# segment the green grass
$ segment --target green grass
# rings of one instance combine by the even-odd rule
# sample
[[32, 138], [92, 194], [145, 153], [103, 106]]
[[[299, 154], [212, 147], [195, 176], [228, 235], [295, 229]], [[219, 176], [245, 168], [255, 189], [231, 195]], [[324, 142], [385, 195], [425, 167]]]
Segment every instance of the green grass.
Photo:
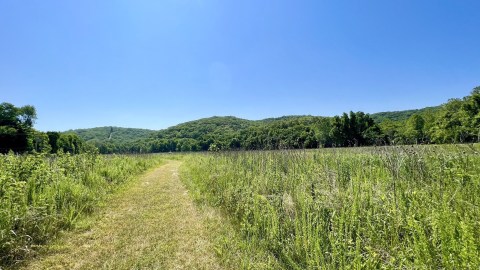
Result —
[[[39, 256], [22, 264], [20, 269], [139, 269], [230, 269], [219, 264], [213, 248], [209, 240], [215, 231], [204, 225], [217, 217], [213, 211], [198, 211], [187, 191], [179, 180], [178, 171], [181, 161], [168, 160], [167, 163], [129, 182], [107, 199], [100, 209], [83, 221], [83, 225], [67, 232], [57, 239], [51, 242], [39, 251]], [[170, 155], [169, 159], [179, 157]]]
[[[184, 175], [188, 177], [189, 188], [198, 200], [218, 208], [232, 220], [233, 226], [243, 240], [226, 239], [224, 245], [217, 245], [219, 256], [227, 260], [235, 246], [239, 249], [268, 252], [265, 258], [273, 258], [274, 263], [255, 268], [326, 269], [480, 269], [480, 150], [478, 146], [462, 145], [463, 146], [401, 147], [342, 149], [331, 149], [308, 151], [235, 152], [192, 156], [185, 161]], [[254, 268], [248, 261], [243, 261], [242, 268]]]
[[104, 198], [118, 187], [133, 177], [162, 162], [162, 156], [103, 156], [92, 154], [71, 155], [67, 154], [49, 155], [19, 155], [9, 154], [0, 156], [0, 266], [11, 266], [31, 255], [36, 246], [43, 244], [54, 237], [60, 230], [70, 228], [83, 216], [91, 213]]

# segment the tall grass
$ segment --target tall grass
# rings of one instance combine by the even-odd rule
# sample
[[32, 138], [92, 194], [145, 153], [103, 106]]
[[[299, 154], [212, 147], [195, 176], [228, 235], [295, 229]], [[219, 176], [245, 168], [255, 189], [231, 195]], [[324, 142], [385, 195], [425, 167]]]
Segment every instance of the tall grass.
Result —
[[224, 210], [238, 225], [238, 230], [251, 244], [252, 248], [258, 247], [269, 250], [286, 269], [480, 269], [480, 158], [478, 146], [444, 146], [440, 147], [401, 147], [324, 150], [216, 153], [191, 157], [185, 164], [184, 180], [191, 181], [191, 189], [196, 196]]
[[50, 156], [40, 154], [32, 155], [19, 155], [9, 154], [0, 156], [0, 265], [11, 265], [27, 256], [35, 245], [41, 244], [55, 235], [59, 230], [72, 226], [80, 215], [91, 213], [99, 201], [118, 186], [134, 176], [157, 164], [162, 160], [159, 156], [102, 156], [94, 154], [82, 154], [78, 155], [62, 154]]

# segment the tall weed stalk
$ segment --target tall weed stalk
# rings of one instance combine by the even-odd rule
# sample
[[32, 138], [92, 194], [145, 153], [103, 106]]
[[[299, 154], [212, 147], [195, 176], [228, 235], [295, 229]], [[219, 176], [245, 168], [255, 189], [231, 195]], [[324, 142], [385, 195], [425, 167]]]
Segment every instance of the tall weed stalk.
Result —
[[185, 175], [193, 184], [190, 188], [202, 199], [220, 208], [236, 221], [243, 236], [251, 240], [251, 245], [261, 246], [267, 249], [288, 269], [480, 269], [480, 158], [477, 147], [467, 146], [417, 146], [411, 147], [360, 148], [356, 149], [326, 149], [310, 151], [282, 151], [214, 153], [206, 155], [197, 155], [186, 162]]

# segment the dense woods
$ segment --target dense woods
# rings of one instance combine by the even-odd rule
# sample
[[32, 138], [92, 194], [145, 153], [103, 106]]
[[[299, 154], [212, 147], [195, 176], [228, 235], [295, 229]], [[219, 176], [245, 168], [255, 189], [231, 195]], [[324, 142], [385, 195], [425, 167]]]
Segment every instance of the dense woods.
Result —
[[[480, 95], [480, 86], [472, 90], [471, 95], [460, 99], [453, 99], [440, 106], [421, 109], [396, 112], [385, 112], [369, 115], [362, 112], [351, 112], [333, 117], [305, 116], [289, 116], [252, 121], [229, 116], [225, 117], [212, 117], [189, 122], [155, 132], [135, 129], [126, 129], [111, 127], [73, 131], [86, 140], [95, 144], [99, 149], [101, 153], [131, 153], [222, 150], [238, 150], [288, 149], [380, 145], [427, 144], [460, 143], [475, 142], [479, 140], [480, 125], [479, 121]], [[137, 137], [126, 134], [142, 134]], [[94, 134], [103, 134], [100, 136], [91, 136]], [[112, 138], [110, 134], [119, 134]]]
[[74, 133], [46, 132], [46, 133], [35, 130], [33, 126], [37, 117], [36, 110], [33, 106], [29, 105], [21, 107], [17, 107], [12, 104], [4, 102], [0, 104], [0, 153], [6, 153], [10, 151], [18, 153], [29, 152], [56, 153], [60, 151], [76, 154], [95, 149], [84, 143], [84, 140]]
[[78, 153], [97, 148], [102, 153], [144, 153], [197, 151], [287, 149], [381, 145], [461, 143], [478, 142], [480, 138], [480, 87], [475, 87], [469, 96], [459, 99], [452, 99], [441, 106], [398, 112], [384, 112], [371, 115], [360, 112], [351, 112], [333, 117], [307, 116], [288, 116], [254, 121], [237, 118], [232, 116], [207, 118], [184, 123], [159, 131], [139, 129], [112, 127], [72, 130], [64, 133], [52, 132], [43, 133], [32, 129], [37, 115], [33, 106], [16, 107], [8, 103], [2, 103], [0, 107], [0, 151], [4, 153], [10, 150], [17, 152], [55, 152], [59, 150], [72, 153]]

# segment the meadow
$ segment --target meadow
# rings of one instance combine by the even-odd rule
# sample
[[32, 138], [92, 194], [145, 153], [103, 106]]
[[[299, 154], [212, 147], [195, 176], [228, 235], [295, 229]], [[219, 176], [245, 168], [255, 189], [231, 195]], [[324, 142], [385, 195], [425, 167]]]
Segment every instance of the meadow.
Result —
[[124, 183], [148, 169], [159, 165], [164, 159], [158, 155], [152, 155], [122, 156], [118, 155], [102, 156], [97, 154], [89, 153], [75, 155], [60, 153], [54, 155], [40, 154], [16, 155], [12, 153], [0, 156], [0, 265], [12, 265], [31, 255], [36, 246], [43, 244], [57, 235], [60, 230], [68, 229], [75, 225], [78, 220], [94, 211], [97, 206], [111, 193]]
[[232, 222], [243, 239], [236, 241], [225, 239], [218, 243], [217, 253], [226, 262], [235, 260], [244, 268], [253, 268], [250, 258], [234, 258], [228, 255], [230, 250], [240, 249], [267, 252], [273, 260], [265, 263], [262, 268], [309, 269], [480, 269], [480, 150], [478, 145], [450, 145], [445, 146], [408, 146], [279, 151], [224, 152], [196, 155], [192, 155], [185, 160], [182, 177], [195, 199], [221, 210]]
[[[139, 215], [141, 219], [135, 218], [128, 224], [142, 232], [144, 228], [151, 228], [151, 235], [140, 235], [134, 240], [144, 244], [146, 238], [165, 240], [151, 243], [152, 247], [165, 246], [171, 251], [182, 245], [168, 238], [168, 226], [174, 228], [184, 220], [198, 231], [205, 225], [214, 248], [208, 250], [224, 269], [480, 269], [480, 146], [471, 144], [459, 145], [411, 146], [339, 148], [304, 150], [243, 151], [192, 153], [180, 157], [176, 155], [103, 155], [88, 153], [73, 155], [66, 153], [16, 155], [0, 155], [0, 265], [9, 267], [27, 261], [38, 249], [57, 237], [60, 231], [75, 228], [83, 218], [95, 213], [100, 204], [118, 202], [130, 194], [138, 197], [146, 182], [158, 182], [158, 192], [150, 188], [150, 195], [142, 194], [142, 200], [131, 198], [139, 203], [136, 215], [126, 208], [127, 217]], [[138, 182], [135, 189], [125, 185], [142, 173], [165, 162], [171, 166], [159, 176]], [[182, 200], [186, 202], [193, 197], [200, 212], [192, 216], [176, 216], [182, 210], [169, 211]], [[130, 235], [133, 230], [119, 231], [122, 225], [96, 229], [107, 234]], [[126, 259], [135, 264], [147, 258], [159, 258], [159, 254], [146, 253]], [[180, 179], [189, 192], [184, 192], [176, 182], [174, 169], [180, 165]], [[155, 225], [144, 223], [147, 217], [161, 217], [162, 222]], [[173, 187], [179, 192], [168, 195], [161, 195]], [[116, 192], [121, 186], [134, 193]], [[120, 197], [112, 201], [107, 198], [114, 193]], [[146, 215], [140, 209], [151, 209]], [[74, 233], [70, 237], [84, 237]], [[116, 256], [123, 257], [121, 249]], [[110, 206], [111, 211], [121, 211]], [[199, 224], [201, 218], [206, 224]], [[197, 220], [196, 225], [189, 220]]]

